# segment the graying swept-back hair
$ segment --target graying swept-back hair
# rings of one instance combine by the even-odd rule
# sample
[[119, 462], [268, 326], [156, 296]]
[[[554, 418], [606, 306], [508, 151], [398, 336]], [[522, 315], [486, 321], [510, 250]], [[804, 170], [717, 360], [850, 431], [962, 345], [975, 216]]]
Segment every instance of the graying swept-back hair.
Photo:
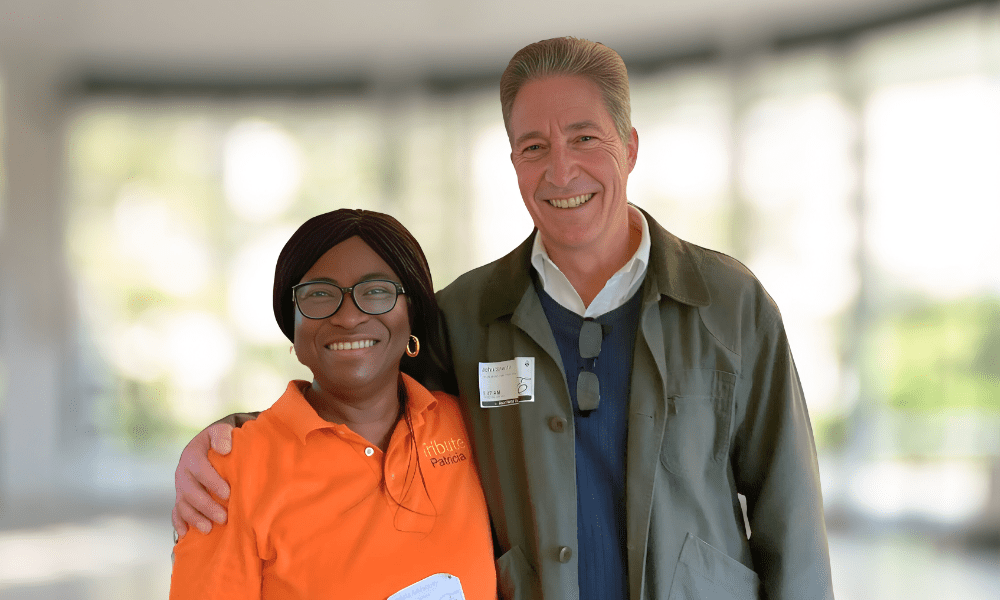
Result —
[[501, 105], [505, 127], [510, 138], [510, 118], [515, 97], [523, 85], [532, 80], [548, 76], [583, 76], [593, 81], [601, 90], [606, 107], [623, 142], [628, 140], [631, 130], [629, 83], [625, 63], [615, 51], [602, 44], [571, 37], [560, 37], [532, 43], [518, 51], [513, 57], [501, 77]]

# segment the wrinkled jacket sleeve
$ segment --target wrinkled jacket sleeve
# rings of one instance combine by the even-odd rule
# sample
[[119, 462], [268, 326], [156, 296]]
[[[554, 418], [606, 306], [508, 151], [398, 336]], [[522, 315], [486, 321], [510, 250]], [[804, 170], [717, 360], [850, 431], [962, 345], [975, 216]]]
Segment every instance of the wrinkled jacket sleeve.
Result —
[[833, 597], [816, 451], [804, 396], [781, 319], [775, 308], [755, 332], [744, 339], [742, 371], [737, 383], [737, 428], [734, 432], [732, 464], [738, 487], [746, 497], [751, 536], [749, 542], [755, 568], [763, 584], [764, 597], [770, 600], [801, 600]]

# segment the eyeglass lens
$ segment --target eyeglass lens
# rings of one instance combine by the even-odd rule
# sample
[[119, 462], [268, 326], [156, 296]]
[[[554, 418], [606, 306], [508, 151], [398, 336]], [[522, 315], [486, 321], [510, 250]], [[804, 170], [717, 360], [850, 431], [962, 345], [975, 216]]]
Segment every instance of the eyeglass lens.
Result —
[[[296, 288], [296, 300], [302, 314], [309, 318], [318, 319], [326, 318], [334, 314], [340, 307], [343, 301], [343, 291], [337, 286], [329, 283], [317, 282]], [[374, 280], [359, 283], [349, 289], [354, 300], [361, 312], [376, 315], [388, 312], [394, 308], [397, 298], [397, 287], [392, 281]]]
[[603, 338], [603, 329], [600, 323], [592, 320], [585, 320], [580, 331], [579, 350], [581, 358], [594, 360], [591, 361], [590, 371], [581, 371], [578, 376], [577, 387], [577, 403], [581, 411], [589, 411], [594, 410], [598, 407], [600, 400], [600, 385], [597, 376], [592, 370], [596, 365], [596, 360], [600, 352]]

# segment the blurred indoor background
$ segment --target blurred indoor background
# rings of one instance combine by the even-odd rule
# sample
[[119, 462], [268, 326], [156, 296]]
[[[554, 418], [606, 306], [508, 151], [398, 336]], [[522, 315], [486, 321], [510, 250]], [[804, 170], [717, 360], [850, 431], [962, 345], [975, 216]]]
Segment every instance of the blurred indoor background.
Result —
[[619, 51], [629, 68], [640, 152], [628, 196], [682, 238], [734, 255], [757, 274], [782, 309], [807, 398], [819, 448], [837, 597], [841, 600], [997, 599], [1000, 589], [1000, 5], [995, 1], [887, 0], [644, 0], [632, 2], [377, 0], [355, 3], [249, 0], [0, 0], [0, 550], [0, 600], [166, 598], [170, 574], [172, 475], [182, 445], [205, 424], [231, 411], [269, 407], [292, 377], [306, 377], [272, 317], [270, 288], [276, 254], [294, 228], [309, 216], [347, 205], [396, 215], [424, 245], [438, 287], [515, 247], [532, 229], [518, 192], [499, 109], [497, 81], [510, 56], [526, 43], [566, 33], [603, 42]]

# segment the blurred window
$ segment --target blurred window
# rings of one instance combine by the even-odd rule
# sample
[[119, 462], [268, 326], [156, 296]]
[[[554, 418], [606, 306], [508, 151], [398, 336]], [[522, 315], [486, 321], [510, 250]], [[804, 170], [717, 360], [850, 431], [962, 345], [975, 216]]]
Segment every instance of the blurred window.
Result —
[[[827, 42], [724, 60], [679, 64], [632, 75], [633, 121], [640, 134], [640, 159], [630, 179], [630, 198], [676, 235], [734, 255], [756, 273], [782, 310], [823, 456], [850, 454], [864, 460], [961, 460], [974, 471], [1000, 451], [995, 433], [1000, 427], [1000, 244], [994, 230], [1000, 219], [1000, 39], [996, 15], [979, 6]], [[98, 391], [94, 416], [105, 433], [141, 449], [158, 439], [183, 439], [227, 411], [268, 407], [291, 377], [310, 376], [291, 354], [271, 315], [270, 290], [275, 256], [293, 230], [309, 216], [344, 206], [381, 210], [397, 216], [423, 244], [439, 289], [468, 269], [505, 255], [531, 231], [531, 220], [521, 204], [494, 88], [436, 93], [414, 89], [390, 98], [359, 96], [317, 101], [185, 102], [95, 99], [70, 124], [69, 245], [91, 382]]]

